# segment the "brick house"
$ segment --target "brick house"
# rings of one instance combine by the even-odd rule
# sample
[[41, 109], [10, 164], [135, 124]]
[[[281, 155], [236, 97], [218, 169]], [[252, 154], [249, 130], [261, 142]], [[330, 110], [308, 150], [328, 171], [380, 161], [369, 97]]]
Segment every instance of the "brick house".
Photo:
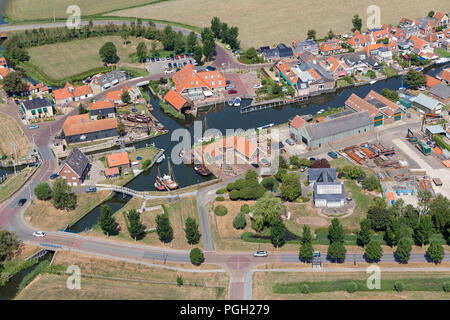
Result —
[[67, 158], [65, 160], [62, 166], [58, 172], [59, 176], [67, 181], [68, 185], [73, 186], [77, 186], [81, 185], [84, 181], [90, 168], [90, 164], [88, 158], [76, 147], [74, 147]]
[[127, 152], [119, 152], [121, 153], [117, 153], [108, 155], [106, 159], [107, 163], [109, 169], [114, 168], [118, 168], [120, 172], [127, 172], [130, 167], [130, 162], [129, 157]]

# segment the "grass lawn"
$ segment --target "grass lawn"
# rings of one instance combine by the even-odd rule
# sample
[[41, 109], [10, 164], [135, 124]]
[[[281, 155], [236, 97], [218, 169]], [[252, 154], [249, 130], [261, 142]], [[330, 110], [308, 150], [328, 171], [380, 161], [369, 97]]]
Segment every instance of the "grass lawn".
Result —
[[2, 125], [3, 130], [2, 139], [0, 139], [0, 157], [4, 154], [6, 154], [10, 160], [11, 158], [11, 154], [14, 154], [14, 143], [16, 144], [16, 148], [17, 158], [20, 159], [25, 156], [30, 152], [32, 147], [30, 142], [26, 136], [23, 133], [15, 119], [8, 115], [0, 112], [0, 122]]
[[388, 66], [385, 66], [383, 69], [383, 73], [388, 77], [393, 77], [398, 75], [397, 72]]
[[[254, 273], [253, 284], [253, 299], [372, 299], [448, 299], [448, 294], [442, 290], [442, 282], [450, 280], [450, 272], [424, 272], [420, 273], [410, 272], [384, 272], [381, 279], [381, 290], [368, 290], [365, 284], [368, 277], [367, 273], [316, 273], [262, 272]], [[351, 294], [346, 292], [346, 284], [351, 281], [355, 281], [358, 285], [358, 292]], [[397, 280], [403, 281], [405, 287], [405, 291], [398, 293], [393, 290], [393, 283]], [[305, 295], [299, 292], [300, 286], [305, 282], [308, 284], [310, 293]]]
[[20, 188], [25, 182], [34, 172], [36, 168], [33, 168], [27, 167], [17, 173], [17, 175], [11, 174], [9, 176], [6, 181], [6, 182], [0, 185], [0, 203], [6, 200]]
[[[160, 241], [156, 231], [147, 232], [146, 235], [137, 242], [153, 246], [180, 249], [190, 249], [193, 247], [186, 242], [184, 229], [186, 218], [190, 216], [198, 221], [198, 217], [196, 201], [194, 196], [183, 198], [175, 202], [169, 203], [164, 199], [147, 201], [146, 208], [155, 207], [154, 210], [147, 210], [141, 213], [141, 221], [145, 226], [146, 229], [156, 228], [156, 224], [155, 220], [157, 215], [162, 213], [163, 211], [160, 205], [164, 204], [167, 208], [171, 225], [173, 229], [173, 239], [170, 243], [164, 244]], [[122, 208], [114, 214], [115, 219], [119, 226], [120, 230], [119, 235], [110, 237], [112, 240], [135, 241], [129, 235], [126, 225], [124, 213], [132, 209], [140, 209], [144, 200], [133, 198]], [[94, 230], [90, 231], [90, 235], [106, 237], [97, 226]], [[201, 248], [203, 243], [200, 238], [200, 242], [195, 246]]]
[[[16, 297], [20, 300], [53, 299], [57, 300], [64, 299], [83, 299], [88, 300], [111, 299], [144, 299], [179, 300], [188, 298], [197, 300], [210, 299], [223, 299], [227, 298], [228, 282], [228, 277], [226, 273], [194, 273], [180, 272], [103, 258], [80, 254], [74, 252], [60, 251], [56, 255], [53, 265], [54, 272], [41, 274]], [[78, 265], [82, 271], [81, 290], [67, 290], [66, 283], [68, 276], [65, 271], [69, 265]], [[184, 286], [176, 286], [176, 279], [179, 274], [183, 278]]]
[[[137, 43], [144, 41], [149, 48], [151, 41], [143, 38], [137, 38], [129, 37], [127, 46], [123, 44], [123, 39], [119, 36], [104, 36], [53, 44], [34, 47], [27, 49], [31, 58], [30, 62], [41, 70], [52, 79], [59, 80], [63, 79], [104, 66], [99, 54], [99, 50], [102, 45], [110, 41], [114, 43], [117, 49], [117, 53], [120, 58], [118, 65], [120, 67], [131, 67], [144, 69], [143, 64], [133, 63], [129, 55], [136, 52]], [[52, 56], [52, 59], [47, 58]]]
[[338, 88], [345, 87], [353, 85], [349, 83], [344, 79], [339, 79], [337, 80], [336, 81], [336, 87]]
[[131, 161], [136, 161], [136, 157], [140, 156], [142, 159], [143, 160], [138, 160], [142, 162], [146, 160], [153, 160], [153, 159], [157, 154], [159, 151], [160, 150], [156, 148], [151, 146], [149, 147], [141, 148], [137, 149], [134, 151], [129, 153], [130, 162]]
[[5, 12], [6, 16], [17, 21], [23, 20], [46, 19], [53, 19], [53, 10], [55, 10], [55, 17], [66, 19], [69, 15], [65, 12], [70, 5], [76, 5], [80, 7], [81, 15], [85, 16], [108, 12], [115, 10], [133, 7], [138, 5], [147, 4], [159, 0], [129, 0], [126, 2], [119, 0], [96, 0], [94, 6], [91, 0], [47, 0], [43, 2], [40, 2], [32, 0], [16, 0], [8, 3]]
[[96, 191], [98, 192], [86, 193], [78, 193], [77, 207], [71, 211], [59, 210], [53, 207], [50, 201], [43, 201], [35, 199], [25, 212], [25, 221], [34, 227], [38, 229], [53, 231], [63, 228], [68, 224], [75, 222], [85, 214], [91, 210], [100, 202], [108, 196], [109, 191]]
[[450, 52], [446, 51], [445, 49], [439, 48], [435, 48], [434, 51], [434, 53], [443, 57], [450, 57]]
[[[249, 0], [245, 1], [237, 0], [220, 1], [208, 0], [177, 0], [157, 3], [142, 7], [138, 10], [132, 9], [115, 12], [109, 14], [116, 16], [150, 18], [161, 20], [169, 20], [196, 26], [202, 28], [210, 25], [211, 19], [216, 16], [229, 25], [239, 27], [239, 38], [244, 49], [266, 45], [275, 45], [281, 42], [289, 44], [294, 40], [305, 39], [307, 29], [316, 29], [318, 38], [324, 37], [331, 27], [336, 33], [349, 33], [352, 27], [352, 18], [355, 13], [362, 17], [366, 17], [367, 6], [373, 5], [373, 1], [367, 0], [360, 1], [346, 0], [339, 2], [327, 3], [327, 5], [316, 5], [308, 0], [281, 0], [277, 1], [265, 0]], [[382, 15], [381, 23], [397, 25], [403, 16], [409, 17], [412, 19], [426, 15], [430, 9], [446, 12], [449, 8], [440, 0], [432, 0], [419, 2], [379, 0], [375, 3], [380, 7]], [[238, 10], [230, 10], [230, 8], [238, 8]], [[366, 27], [363, 22], [364, 32]], [[176, 11], [176, 15], [172, 14]]]

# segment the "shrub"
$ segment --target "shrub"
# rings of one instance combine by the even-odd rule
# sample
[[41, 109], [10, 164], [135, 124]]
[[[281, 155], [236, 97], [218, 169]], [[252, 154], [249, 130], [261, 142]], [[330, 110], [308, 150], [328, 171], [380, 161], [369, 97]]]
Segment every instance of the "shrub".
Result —
[[177, 286], [182, 286], [183, 284], [183, 278], [179, 275], [178, 275], [176, 280], [177, 284]]
[[404, 283], [400, 281], [395, 281], [394, 284], [394, 290], [398, 292], [402, 292], [404, 289]]
[[274, 178], [270, 177], [266, 177], [268, 178], [264, 178], [261, 182], [261, 185], [268, 190], [272, 191], [276, 191], [278, 188], [278, 181]]
[[222, 205], [219, 205], [215, 207], [214, 211], [217, 216], [223, 216], [227, 214], [227, 212], [228, 212], [226, 207]]
[[240, 211], [241, 212], [245, 214], [248, 214], [250, 211], [250, 206], [247, 204], [245, 204], [241, 206]]
[[204, 258], [204, 256], [202, 250], [198, 248], [193, 248], [190, 252], [190, 259], [193, 264], [198, 266], [199, 265], [203, 262]]
[[147, 159], [142, 162], [142, 167], [144, 170], [148, 168], [150, 165], [152, 161], [149, 159]]
[[48, 183], [46, 182], [39, 182], [34, 189], [34, 193], [39, 200], [48, 200], [51, 196], [52, 191]]
[[222, 196], [218, 196], [218, 198], [217, 196], [215, 200], [218, 201], [223, 201], [226, 199]]
[[309, 292], [309, 286], [307, 284], [303, 284], [300, 288], [300, 292], [304, 294], [308, 294]]
[[233, 227], [238, 230], [243, 229], [246, 227], [246, 221], [244, 213], [241, 212], [237, 214], [233, 220]]
[[370, 176], [368, 177], [362, 181], [362, 187], [367, 190], [370, 191], [372, 191], [378, 189], [380, 186], [379, 180], [374, 176]]
[[238, 200], [240, 197], [240, 192], [237, 190], [232, 190], [229, 195], [230, 199], [233, 200]]
[[357, 291], [357, 285], [356, 283], [352, 281], [353, 282], [348, 283], [346, 287], [346, 291], [349, 293], [353, 293]]
[[228, 191], [231, 191], [235, 189], [234, 183], [229, 183], [226, 188]]
[[308, 197], [312, 196], [312, 192], [310, 191], [307, 193]]
[[450, 281], [447, 281], [443, 283], [443, 288], [444, 292], [450, 292]]
[[227, 188], [223, 188], [218, 190], [217, 189], [216, 194], [223, 194], [227, 192]]

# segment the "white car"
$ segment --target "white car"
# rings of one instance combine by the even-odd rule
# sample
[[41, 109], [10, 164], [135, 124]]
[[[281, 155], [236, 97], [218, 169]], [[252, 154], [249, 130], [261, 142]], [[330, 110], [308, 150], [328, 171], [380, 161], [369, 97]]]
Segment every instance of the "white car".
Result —
[[267, 251], [256, 251], [258, 252], [254, 252], [253, 256], [256, 257], [267, 257], [268, 255]]
[[42, 231], [35, 231], [37, 232], [33, 232], [33, 236], [38, 237], [45, 237], [46, 233]]
[[256, 84], [252, 87], [255, 89], [263, 88], [262, 87], [262, 85], [260, 84]]

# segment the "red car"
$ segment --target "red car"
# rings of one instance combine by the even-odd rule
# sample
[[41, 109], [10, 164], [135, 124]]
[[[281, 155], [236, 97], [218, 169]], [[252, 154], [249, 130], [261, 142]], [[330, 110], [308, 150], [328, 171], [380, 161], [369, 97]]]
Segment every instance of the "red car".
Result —
[[181, 53], [180, 58], [184, 58], [185, 57], [183, 53], [182, 55]]
[[228, 94], [234, 94], [238, 93], [238, 91], [234, 89], [229, 89], [228, 92]]
[[179, 60], [179, 56], [178, 55], [174, 57], [176, 58], [174, 59]]

